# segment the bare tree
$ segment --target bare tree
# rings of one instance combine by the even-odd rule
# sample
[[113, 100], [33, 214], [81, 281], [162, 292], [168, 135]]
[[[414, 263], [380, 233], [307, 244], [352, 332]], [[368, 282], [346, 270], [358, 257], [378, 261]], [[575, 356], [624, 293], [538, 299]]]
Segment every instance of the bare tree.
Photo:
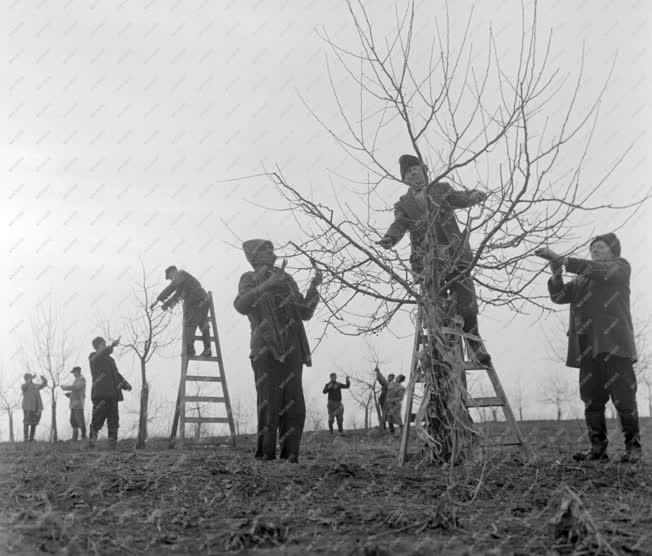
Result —
[[0, 373], [0, 406], [2, 410], [6, 411], [8, 419], [9, 435], [9, 442], [15, 442], [13, 413], [20, 405], [20, 396], [16, 388], [9, 383], [3, 373]]
[[524, 395], [522, 386], [521, 377], [519, 376], [517, 380], [517, 383], [515, 395], [515, 402], [519, 417], [519, 421], [524, 421], [524, 413], [523, 409], [524, 399]]
[[[122, 332], [120, 345], [135, 355], [139, 363], [141, 384], [139, 407], [138, 430], [136, 448], [141, 450], [145, 447], [147, 436], [147, 425], [150, 420], [148, 416], [148, 403], [150, 391], [150, 384], [147, 377], [147, 366], [154, 354], [160, 351], [174, 342], [176, 338], [169, 331], [172, 313], [150, 308], [151, 301], [155, 296], [149, 283], [144, 266], [141, 260], [141, 276], [138, 286], [133, 292], [133, 298], [137, 309], [135, 313], [122, 318], [121, 327]], [[106, 337], [112, 337], [109, 324], [104, 325]]]
[[359, 373], [357, 376], [353, 375], [349, 375], [353, 387], [349, 391], [351, 396], [364, 413], [364, 418], [363, 425], [365, 429], [371, 428], [371, 417], [374, 412], [380, 424], [382, 417], [381, 408], [378, 400], [379, 390], [374, 370], [363, 373]]
[[247, 406], [239, 399], [235, 401], [232, 407], [232, 415], [233, 415], [235, 431], [236, 435], [245, 434], [248, 432], [248, 427], [252, 414], [251, 407]]
[[541, 387], [542, 395], [543, 393], [542, 401], [548, 404], [554, 405], [556, 410], [556, 420], [561, 421], [563, 417], [563, 410], [565, 405], [575, 397], [574, 392], [567, 379], [565, 374], [559, 372], [548, 375]]
[[[575, 229], [583, 215], [601, 210], [637, 208], [646, 196], [619, 206], [599, 201], [604, 185], [630, 149], [629, 145], [607, 165], [603, 179], [585, 184], [582, 171], [594, 133], [599, 107], [608, 81], [591, 101], [580, 100], [584, 64], [580, 58], [574, 86], [568, 86], [569, 75], [550, 65], [551, 40], [540, 45], [536, 2], [529, 14], [523, 5], [520, 45], [508, 44], [513, 65], [505, 67], [497, 39], [489, 28], [484, 56], [476, 57], [469, 34], [471, 16], [464, 29], [452, 32], [446, 5], [444, 25], [436, 20], [429, 49], [423, 45], [423, 25], [416, 34], [414, 2], [398, 15], [392, 36], [379, 38], [369, 15], [361, 2], [348, 1], [347, 6], [358, 41], [357, 47], [335, 44], [325, 32], [323, 37], [338, 63], [343, 78], [336, 78], [328, 66], [332, 90], [343, 124], [341, 132], [311, 111], [317, 120], [363, 170], [366, 179], [352, 178], [344, 196], [335, 191], [334, 201], [303, 192], [287, 179], [280, 168], [267, 173], [286, 201], [282, 209], [290, 212], [307, 239], [284, 247], [305, 258], [304, 269], [316, 264], [327, 276], [322, 292], [327, 317], [324, 328], [358, 336], [386, 329], [397, 315], [419, 306], [428, 332], [428, 348], [421, 364], [426, 388], [423, 400], [416, 426], [432, 462], [460, 461], [474, 450], [478, 441], [463, 401], [462, 364], [454, 345], [461, 332], [449, 326], [455, 310], [447, 296], [449, 284], [472, 272], [482, 303], [507, 306], [518, 312], [528, 305], [548, 309], [532, 286], [543, 270], [539, 260], [532, 260], [534, 251], [552, 241], [576, 241]], [[461, 213], [464, 243], [476, 238], [474, 259], [460, 271], [458, 263], [463, 245], [454, 246], [437, 237], [436, 226], [426, 225], [423, 255], [426, 270], [422, 285], [411, 276], [406, 249], [385, 251], [376, 245], [388, 223], [383, 214], [392, 206], [383, 192], [389, 181], [401, 181], [387, 164], [384, 144], [396, 145], [402, 136], [422, 163], [429, 165], [431, 182], [446, 180], [455, 184], [484, 183], [488, 198], [481, 207]], [[426, 222], [436, 221], [439, 208], [429, 206]], [[572, 145], [578, 154], [572, 161], [567, 151]], [[456, 252], [445, 261], [442, 253], [452, 248]], [[558, 99], [561, 91], [569, 91], [567, 99]], [[355, 303], [363, 297], [373, 303]]]
[[47, 386], [50, 391], [51, 413], [50, 442], [58, 442], [57, 413], [57, 389], [60, 385], [63, 372], [66, 368], [66, 363], [70, 354], [70, 349], [68, 341], [68, 331], [64, 328], [63, 320], [59, 315], [59, 311], [55, 310], [50, 302], [45, 306], [40, 306], [31, 323], [33, 347], [30, 358], [25, 354], [25, 366], [29, 373], [43, 375], [49, 380]]

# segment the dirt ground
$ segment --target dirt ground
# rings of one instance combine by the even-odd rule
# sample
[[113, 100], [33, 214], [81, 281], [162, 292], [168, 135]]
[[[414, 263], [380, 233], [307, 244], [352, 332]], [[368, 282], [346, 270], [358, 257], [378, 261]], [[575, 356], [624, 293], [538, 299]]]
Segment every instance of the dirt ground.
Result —
[[[23, 445], [0, 444], [0, 552], [12, 554], [58, 553], [77, 554], [184, 554], [240, 552], [303, 554], [562, 554], [599, 552], [599, 542], [592, 533], [580, 530], [574, 544], [566, 538], [557, 538], [549, 522], [559, 508], [558, 488], [568, 484], [583, 502], [603, 540], [603, 551], [621, 554], [652, 554], [652, 452], [646, 453], [644, 464], [635, 466], [612, 463], [578, 465], [568, 457], [585, 440], [582, 422], [528, 422], [521, 424], [537, 456], [533, 463], [523, 463], [516, 448], [489, 449], [479, 461], [455, 468], [396, 466], [398, 440], [376, 430], [350, 432], [342, 439], [322, 431], [305, 433], [301, 464], [255, 461], [252, 455], [253, 437], [241, 438], [235, 451], [226, 444], [186, 446], [183, 450], [168, 450], [163, 440], [150, 440], [148, 450], [134, 452], [132, 440], [122, 440], [116, 452], [106, 451], [105, 440], [93, 451], [71, 443]], [[615, 422], [610, 422], [612, 457], [622, 452], [622, 441]], [[642, 419], [644, 446], [652, 446], [652, 420]], [[490, 424], [490, 439], [504, 425]]]

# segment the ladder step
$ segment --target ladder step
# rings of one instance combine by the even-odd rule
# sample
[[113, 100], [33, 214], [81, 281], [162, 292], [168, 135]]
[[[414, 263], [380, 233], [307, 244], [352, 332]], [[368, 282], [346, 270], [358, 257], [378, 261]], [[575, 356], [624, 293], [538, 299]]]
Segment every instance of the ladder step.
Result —
[[186, 358], [190, 361], [203, 361], [218, 362], [219, 358], [214, 356], [210, 357], [193, 356], [189, 356]]
[[[195, 335], [194, 338], [195, 341], [198, 341], [203, 340], [203, 336], [199, 335]], [[215, 338], [211, 336], [209, 339], [211, 341], [215, 341]]]
[[475, 398], [467, 399], [466, 406], [470, 408], [479, 407], [494, 407], [505, 406], [504, 401], [497, 397], [482, 397], [480, 398]]
[[185, 379], [187, 381], [210, 382], [220, 382], [222, 381], [222, 377], [214, 376], [208, 376], [190, 375], [186, 375]]
[[225, 397], [211, 396], [185, 396], [185, 402], [213, 402], [222, 403], [226, 401]]
[[517, 441], [515, 442], [510, 442], [500, 443], [490, 444], [480, 445], [481, 448], [490, 448], [506, 446], [521, 446], [522, 444], [523, 443]]
[[185, 417], [184, 421], [187, 423], [229, 423], [229, 419], [225, 417]]

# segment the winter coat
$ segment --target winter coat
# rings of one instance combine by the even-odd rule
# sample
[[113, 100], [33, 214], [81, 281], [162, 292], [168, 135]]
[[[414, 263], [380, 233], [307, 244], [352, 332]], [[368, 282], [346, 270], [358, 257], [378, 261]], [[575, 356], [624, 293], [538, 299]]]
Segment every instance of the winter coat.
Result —
[[346, 383], [342, 383], [338, 382], [333, 383], [329, 381], [324, 387], [323, 394], [328, 394], [328, 401], [341, 402], [342, 398], [341, 389], [350, 389], [350, 381], [347, 377]]
[[70, 409], [83, 409], [85, 401], [85, 394], [86, 382], [84, 376], [78, 376], [71, 385], [62, 385], [61, 388], [64, 391], [70, 391], [69, 399], [70, 401]]
[[566, 365], [570, 367], [579, 368], [583, 355], [580, 346], [580, 335], [584, 336], [583, 345], [587, 345], [588, 355], [594, 357], [603, 352], [635, 361], [637, 357], [630, 308], [630, 265], [624, 258], [618, 257], [610, 260], [595, 261], [572, 258], [567, 259], [566, 271], [578, 275], [569, 282], [565, 284], [561, 276], [554, 276], [548, 280], [548, 288], [552, 302], [559, 304], [570, 304], [570, 313], [568, 335], [568, 345]]
[[41, 399], [40, 390], [48, 385], [44, 383], [36, 384], [33, 382], [28, 383], [22, 383], [21, 388], [23, 397], [22, 400], [22, 409], [25, 411], [29, 411], [42, 412], [44, 407]]
[[110, 345], [99, 354], [94, 352], [89, 355], [89, 361], [92, 378], [91, 400], [94, 402], [99, 400], [114, 401], [124, 401], [122, 389], [130, 389], [131, 387], [124, 377], [119, 373], [115, 362], [111, 355], [113, 348]]
[[[275, 360], [282, 362], [293, 349], [300, 349], [303, 364], [311, 367], [311, 353], [303, 322], [311, 319], [319, 300], [319, 295], [315, 286], [311, 285], [304, 298], [293, 278], [283, 270], [273, 267], [267, 272], [282, 273], [285, 281], [273, 290], [264, 291], [257, 299], [251, 299], [251, 291], [262, 283], [269, 276], [252, 271], [244, 273], [240, 279], [237, 296], [234, 301], [235, 309], [249, 318], [251, 330], [250, 355], [252, 359], [270, 353]], [[244, 253], [250, 261], [256, 246]]]
[[456, 191], [447, 182], [431, 182], [421, 194], [416, 194], [412, 188], [400, 198], [394, 207], [395, 220], [384, 235], [392, 239], [392, 246], [397, 244], [408, 230], [410, 231], [411, 249], [410, 262], [414, 273], [422, 273], [424, 268], [425, 242], [428, 229], [427, 214], [429, 209], [434, 218], [434, 226], [438, 247], [434, 259], [451, 271], [455, 268], [464, 269], [473, 261], [473, 255], [468, 240], [467, 233], [460, 230], [453, 210], [467, 208], [474, 204], [472, 197], [474, 191]]
[[171, 282], [158, 296], [157, 300], [163, 303], [165, 307], [171, 307], [175, 305], [179, 299], [183, 299], [185, 312], [194, 306], [201, 305], [206, 298], [207, 294], [198, 280], [189, 273], [183, 270], [179, 270]]

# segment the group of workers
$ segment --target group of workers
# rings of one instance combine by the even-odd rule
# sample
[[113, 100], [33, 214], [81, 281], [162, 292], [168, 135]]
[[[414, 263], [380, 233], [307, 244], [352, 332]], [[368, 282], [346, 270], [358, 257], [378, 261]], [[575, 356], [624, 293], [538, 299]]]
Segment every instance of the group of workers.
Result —
[[[563, 256], [546, 247], [534, 253], [550, 262], [552, 274], [547, 286], [553, 303], [570, 303], [569, 344], [567, 366], [580, 368], [580, 385], [591, 449], [574, 455], [577, 460], [607, 460], [605, 403], [611, 398], [619, 414], [625, 440], [624, 462], [637, 462], [642, 458], [636, 401], [636, 379], [632, 365], [637, 360], [629, 301], [630, 264], [621, 256], [621, 246], [614, 233], [595, 237], [590, 245], [590, 260]], [[281, 459], [298, 462], [306, 411], [302, 382], [303, 368], [312, 366], [311, 352], [303, 322], [311, 319], [317, 307], [322, 274], [317, 268], [304, 295], [285, 268], [285, 262], [279, 267], [272, 242], [260, 238], [243, 242], [244, 255], [253, 269], [241, 275], [233, 307], [249, 319], [251, 329], [250, 360], [254, 375], [257, 399], [256, 459], [275, 460], [278, 441]], [[414, 155], [404, 155], [399, 158], [400, 178], [409, 189], [394, 206], [394, 221], [377, 245], [391, 250], [409, 230], [411, 245], [410, 263], [416, 283], [428, 288], [428, 265], [435, 265], [440, 279], [439, 292], [463, 319], [463, 329], [471, 338], [466, 341], [471, 355], [480, 365], [491, 366], [491, 358], [479, 338], [477, 297], [469, 266], [473, 259], [467, 232], [461, 233], [454, 211], [485, 202], [486, 193], [476, 190], [459, 192], [443, 181], [428, 182], [426, 165]], [[118, 403], [122, 398], [122, 390], [131, 390], [110, 356], [119, 339], [108, 345], [100, 336], [92, 341], [95, 350], [89, 357], [93, 384], [91, 394], [93, 409], [89, 438], [91, 445], [106, 419], [110, 442], [115, 446], [118, 424]], [[183, 298], [185, 351], [194, 356], [194, 334], [199, 327], [205, 345], [201, 356], [210, 356], [207, 294], [196, 278], [172, 265], [165, 272], [170, 282], [150, 308], [161, 302], [164, 310]], [[403, 426], [401, 415], [405, 376], [384, 375], [376, 368], [377, 381], [381, 384], [382, 427], [386, 422], [391, 433]], [[32, 435], [42, 408], [39, 392], [47, 383], [34, 384], [31, 375], [24, 377], [25, 436]], [[329, 430], [336, 420], [340, 434], [343, 430], [343, 410], [341, 390], [351, 387], [349, 379], [342, 385], [334, 373], [322, 392], [328, 395]], [[71, 412], [83, 404], [83, 378], [78, 367], [74, 368], [75, 382], [70, 387], [71, 423], [84, 437], [83, 412]], [[576, 277], [566, 284], [562, 279], [563, 268]]]

